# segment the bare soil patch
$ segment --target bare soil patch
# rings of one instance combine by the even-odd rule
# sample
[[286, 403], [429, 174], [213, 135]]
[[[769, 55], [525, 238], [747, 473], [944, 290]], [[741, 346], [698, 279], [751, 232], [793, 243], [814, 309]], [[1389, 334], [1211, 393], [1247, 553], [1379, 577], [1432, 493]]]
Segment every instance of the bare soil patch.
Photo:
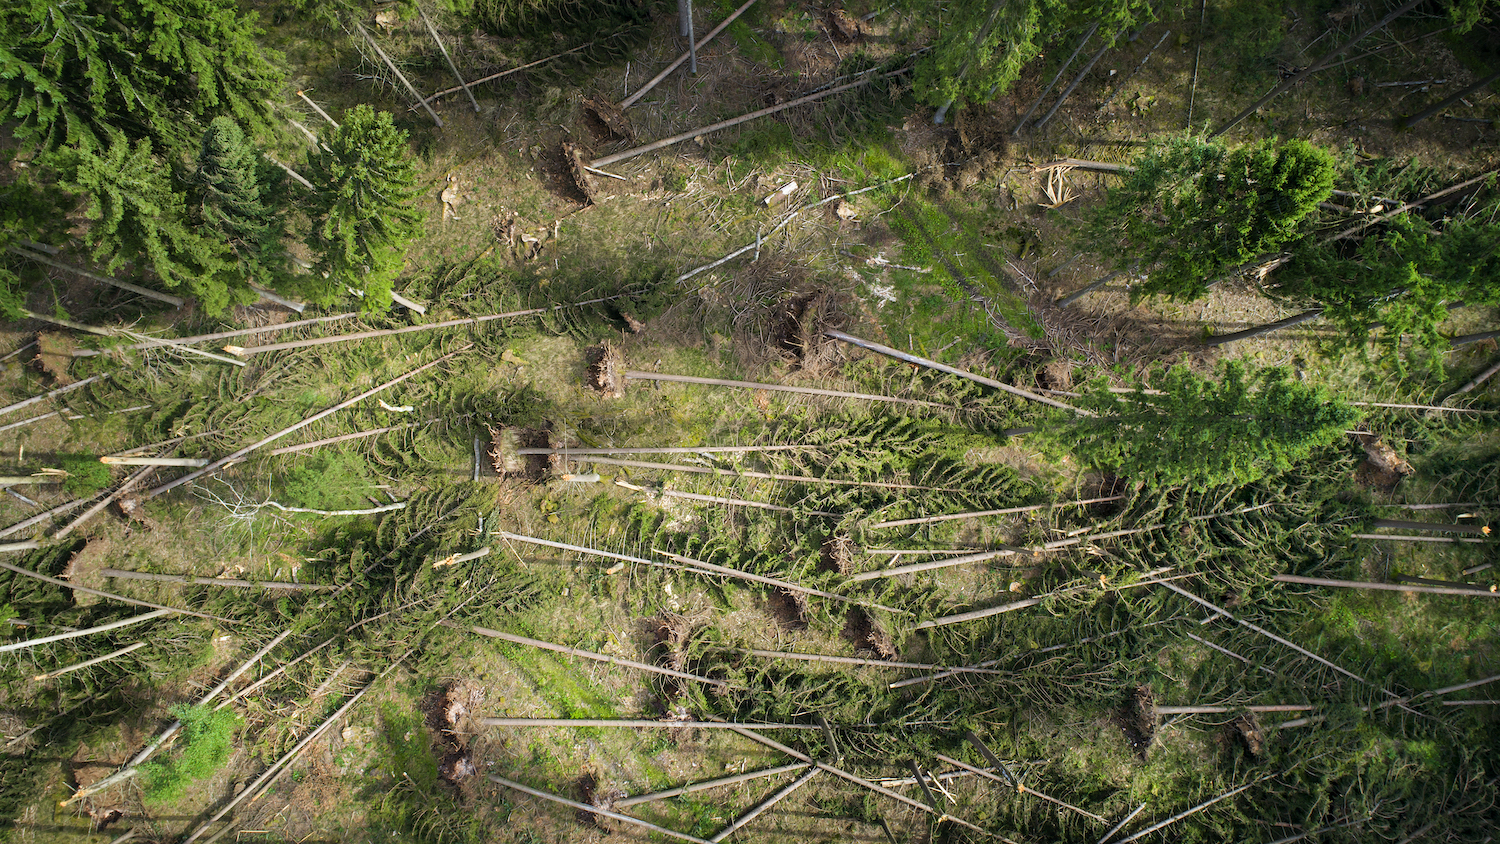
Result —
[[854, 607], [847, 612], [845, 625], [840, 635], [852, 644], [857, 651], [873, 652], [882, 659], [894, 659], [900, 654], [892, 636], [886, 631], [862, 608]]
[[1131, 748], [1144, 759], [1151, 745], [1156, 732], [1158, 720], [1153, 693], [1148, 686], [1140, 685], [1127, 691], [1125, 699], [1115, 714], [1115, 723], [1120, 728]]

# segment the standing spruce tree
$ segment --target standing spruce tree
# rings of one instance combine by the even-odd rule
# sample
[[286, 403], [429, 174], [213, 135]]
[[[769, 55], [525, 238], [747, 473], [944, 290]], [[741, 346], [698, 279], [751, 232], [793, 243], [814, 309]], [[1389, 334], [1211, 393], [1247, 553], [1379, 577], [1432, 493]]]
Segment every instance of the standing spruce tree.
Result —
[[1098, 415], [1059, 429], [1049, 437], [1072, 451], [1085, 464], [1140, 481], [1197, 488], [1251, 483], [1272, 473], [1286, 471], [1316, 448], [1333, 442], [1359, 417], [1354, 408], [1333, 398], [1325, 389], [1298, 384], [1283, 368], [1268, 368], [1252, 374], [1238, 361], [1221, 365], [1218, 381], [1198, 377], [1180, 365], [1164, 372], [1156, 380], [1160, 395], [1146, 393], [1116, 394], [1102, 388], [1088, 392], [1080, 404]]
[[361, 104], [345, 114], [342, 124], [325, 138], [329, 149], [314, 159], [311, 170], [320, 186], [315, 214], [317, 245], [323, 257], [318, 266], [320, 276], [303, 276], [312, 280], [304, 289], [305, 294], [325, 304], [333, 301], [348, 287], [363, 293], [362, 307], [369, 312], [389, 308], [393, 283], [403, 269], [405, 247], [418, 233], [423, 215], [412, 206], [419, 193], [416, 168], [407, 145], [407, 133], [395, 127], [390, 115]]
[[27, 147], [44, 151], [70, 146], [88, 151], [103, 149], [114, 131], [134, 140], [149, 138], [158, 149], [187, 154], [203, 123], [220, 114], [233, 116], [243, 124], [257, 128], [267, 120], [266, 98], [280, 86], [279, 55], [263, 50], [255, 40], [260, 33], [254, 14], [241, 14], [231, 0], [12, 0], [0, 5], [0, 122], [13, 122], [12, 133]]
[[226, 286], [243, 288], [255, 281], [275, 288], [285, 260], [282, 244], [283, 225], [274, 194], [280, 184], [279, 171], [265, 162], [232, 119], [221, 116], [213, 120], [204, 135], [192, 181], [195, 217], [207, 230], [217, 233], [232, 259], [227, 266]]
[[1120, 269], [1136, 262], [1150, 268], [1147, 280], [1132, 291], [1135, 297], [1160, 293], [1185, 302], [1202, 297], [1213, 282], [1259, 255], [1274, 251], [1297, 236], [1302, 220], [1331, 194], [1335, 164], [1327, 151], [1303, 141], [1265, 141], [1230, 150], [1218, 143], [1179, 137], [1157, 145], [1139, 159], [1123, 184], [1110, 190], [1103, 205], [1094, 212], [1084, 228], [1084, 240], [1094, 251], [1106, 243], [1118, 257]]
[[185, 195], [174, 191], [165, 165], [153, 156], [151, 142], [143, 139], [133, 144], [117, 132], [103, 151], [67, 149], [49, 159], [62, 177], [60, 184], [65, 190], [88, 197], [86, 215], [92, 222], [85, 236], [95, 259], [104, 263], [111, 272], [126, 262], [133, 262], [139, 272], [149, 268], [168, 289], [183, 289], [196, 296], [207, 313], [218, 313], [234, 301], [253, 301], [254, 294], [224, 285], [222, 248], [211, 237], [194, 230], [187, 211]]
[[914, 10], [939, 20], [938, 37], [931, 49], [916, 65], [913, 85], [920, 100], [937, 107], [950, 102], [984, 103], [1003, 93], [1018, 79], [1024, 66], [1037, 57], [1050, 38], [1096, 21], [1100, 30], [1111, 38], [1155, 17], [1147, 0], [999, 0], [946, 4], [924, 0], [910, 4]]

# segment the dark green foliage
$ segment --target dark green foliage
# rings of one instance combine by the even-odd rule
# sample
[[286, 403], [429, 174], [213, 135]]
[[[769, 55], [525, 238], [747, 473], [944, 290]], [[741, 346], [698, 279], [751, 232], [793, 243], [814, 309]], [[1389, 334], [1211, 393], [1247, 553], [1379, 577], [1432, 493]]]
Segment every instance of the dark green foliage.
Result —
[[362, 309], [378, 313], [389, 308], [391, 287], [404, 268], [404, 248], [418, 234], [423, 215], [411, 205], [419, 194], [416, 165], [407, 143], [407, 132], [396, 128], [389, 114], [362, 104], [346, 112], [339, 127], [326, 134], [325, 141], [329, 149], [312, 160], [311, 177], [320, 189], [314, 200], [317, 246], [322, 255], [315, 275], [299, 277], [297, 284], [309, 297], [326, 304], [341, 296], [347, 287], [363, 293]]
[[1327, 152], [1302, 140], [1257, 142], [1231, 151], [1219, 143], [1190, 138], [1178, 138], [1157, 144], [1134, 163], [1136, 169], [1121, 186], [1110, 190], [1105, 203], [1093, 213], [1082, 240], [1096, 253], [1105, 245], [1114, 248], [1120, 268], [1137, 262], [1150, 273], [1146, 281], [1131, 290], [1134, 297], [1161, 293], [1177, 300], [1197, 300], [1215, 282], [1253, 258], [1275, 250], [1296, 236], [1301, 222], [1332, 191], [1334, 162]]
[[1318, 306], [1344, 331], [1344, 344], [1364, 348], [1368, 338], [1379, 333], [1381, 350], [1399, 366], [1409, 348], [1403, 337], [1434, 353], [1428, 359], [1438, 369], [1448, 342], [1438, 328], [1448, 317], [1447, 305], [1461, 301], [1471, 305], [1500, 304], [1500, 224], [1468, 217], [1446, 221], [1437, 232], [1422, 220], [1404, 214], [1390, 222], [1386, 231], [1369, 236], [1352, 248], [1346, 242], [1308, 244], [1296, 252], [1293, 261], [1273, 277], [1276, 293]]
[[1164, 395], [1111, 393], [1101, 388], [1091, 391], [1079, 405], [1099, 415], [1050, 431], [1048, 438], [1065, 444], [1087, 465], [1109, 469], [1137, 481], [1162, 485], [1185, 485], [1196, 488], [1251, 483], [1272, 473], [1289, 470], [1316, 448], [1333, 442], [1359, 417], [1353, 408], [1333, 398], [1325, 389], [1298, 384], [1285, 369], [1275, 368], [1250, 373], [1242, 363], [1230, 362], [1220, 367], [1218, 382], [1196, 376], [1184, 367], [1171, 368], [1152, 381]]
[[1055, 37], [1098, 21], [1100, 37], [1109, 40], [1155, 17], [1149, 3], [1139, 0], [1021, 0], [1017, 2], [992, 1], [946, 5], [933, 2], [911, 2], [911, 9], [939, 22], [939, 36], [931, 51], [919, 61], [913, 81], [919, 100], [936, 107], [952, 101], [982, 103], [1008, 91], [1023, 69]]
[[28, 281], [44, 277], [33, 264], [8, 252], [7, 247], [21, 238], [44, 243], [60, 242], [63, 237], [61, 230], [66, 216], [66, 209], [58, 192], [43, 190], [29, 180], [18, 178], [0, 187], [0, 317], [9, 320], [20, 319], [25, 297], [24, 285]]
[[235, 279], [229, 286], [258, 282], [271, 287], [285, 260], [280, 239], [282, 225], [274, 203], [273, 188], [279, 181], [280, 171], [267, 163], [247, 140], [238, 124], [226, 116], [214, 119], [204, 134], [192, 180], [192, 209], [199, 222], [218, 234], [227, 248], [232, 263], [224, 269]]
[[149, 139], [159, 148], [181, 150], [197, 135], [197, 126], [217, 115], [229, 115], [250, 126], [266, 124], [266, 97], [281, 84], [276, 55], [263, 51], [254, 41], [259, 32], [253, 14], [242, 15], [234, 5], [223, 0], [108, 0], [96, 3], [19, 0], [0, 9], [0, 121], [15, 121], [15, 134], [31, 147], [49, 151], [69, 146], [88, 152], [102, 150], [116, 131], [134, 140]]
[[190, 226], [185, 195], [175, 191], [165, 165], [153, 155], [152, 143], [146, 139], [131, 143], [121, 134], [113, 133], [105, 150], [65, 150], [54, 157], [55, 166], [63, 176], [62, 187], [89, 199], [85, 213], [92, 222], [86, 236], [94, 257], [111, 271], [127, 262], [148, 266], [167, 289], [181, 288], [196, 296], [207, 313], [219, 313], [235, 301], [253, 301], [254, 295], [246, 289], [228, 287], [219, 271], [223, 264], [221, 246]]
[[89, 496], [111, 485], [112, 480], [109, 467], [99, 461], [97, 457], [92, 455], [69, 455], [60, 459], [61, 468], [69, 474], [63, 485], [65, 490], [70, 496], [79, 497]]
[[146, 784], [146, 800], [151, 803], [164, 803], [180, 798], [192, 783], [213, 775], [225, 765], [233, 749], [233, 736], [242, 721], [233, 710], [177, 705], [170, 710], [173, 716], [183, 723], [176, 741], [177, 757], [169, 762], [149, 762], [142, 766]]

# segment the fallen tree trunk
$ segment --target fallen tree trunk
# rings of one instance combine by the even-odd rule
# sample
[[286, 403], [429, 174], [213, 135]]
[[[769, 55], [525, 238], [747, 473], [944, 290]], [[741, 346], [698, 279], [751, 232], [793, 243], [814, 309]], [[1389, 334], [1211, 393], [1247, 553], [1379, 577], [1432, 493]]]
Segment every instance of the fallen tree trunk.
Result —
[[1451, 595], [1463, 595], [1500, 598], [1500, 593], [1480, 587], [1449, 587], [1335, 580], [1280, 574], [1273, 576], [1272, 580], [1278, 582], [1343, 588]]
[[[241, 623], [234, 620], [208, 614], [131, 598], [109, 592], [94, 589], [44, 575], [0, 561], [0, 568], [56, 586], [75, 591], [115, 600], [124, 603], [159, 610], [164, 610], [227, 624], [236, 624]], [[0, 546], [0, 551], [11, 550], [26, 550], [16, 546], [40, 547], [36, 542], [30, 543], [18, 543], [10, 547]]]
[[1011, 386], [995, 380], [897, 350], [887, 346], [858, 338], [840, 331], [831, 330], [823, 332], [827, 336], [884, 355], [909, 363], [943, 372], [998, 389], [1019, 397], [1076, 413], [1083, 416], [1095, 416], [1092, 412], [1074, 407], [1045, 397], [1029, 391]]
[[952, 407], [940, 403], [882, 395], [752, 382], [627, 370], [623, 373], [627, 379], [723, 386], [743, 389], [760, 390], [897, 403], [913, 406], [936, 407]]
[[433, 111], [428, 102], [415, 88], [384, 51], [375, 41], [358, 21], [352, 21], [354, 28], [372, 48], [402, 84], [427, 112], [438, 128], [442, 128], [444, 124], [440, 117]]
[[79, 670], [99, 664], [127, 654], [146, 646], [149, 642], [137, 642], [105, 655], [88, 660], [46, 673], [34, 676], [32, 680], [37, 681], [52, 679]]
[[108, 373], [87, 378], [53, 390], [44, 394], [17, 402], [0, 409], [0, 416], [4, 415], [23, 408], [52, 399], [89, 385], [108, 377]]
[[471, 343], [387, 382], [364, 392], [239, 450], [204, 467], [144, 493], [143, 498], [149, 499], [238, 461], [264, 446], [387, 389], [450, 359], [473, 347]]
[[661, 791], [625, 798], [615, 801], [614, 806], [621, 807], [656, 801], [712, 788], [736, 784], [805, 768], [805, 763], [794, 763], [726, 777], [702, 781]]
[[1053, 504], [1043, 504], [983, 511], [956, 513], [874, 523], [870, 528], [885, 528], [938, 522], [947, 520], [976, 518], [1074, 506], [1079, 506], [1123, 500], [1125, 495], [1117, 495]]
[[134, 625], [172, 614], [175, 610], [163, 609], [89, 628], [66, 632], [36, 639], [0, 645], [0, 653], [16, 651], [64, 640], [85, 636]]
[[814, 765], [808, 765], [806, 773], [765, 800], [751, 808], [710, 839], [711, 844], [717, 844], [747, 824], [801, 787], [817, 775], [822, 772], [820, 768]]
[[529, 646], [590, 660], [623, 666], [660, 675], [699, 682], [726, 689], [731, 686], [728, 682], [675, 670], [571, 647], [560, 645], [479, 626], [465, 626], [446, 620], [439, 625], [456, 630], [466, 630], [475, 634], [516, 644]]
[[149, 573], [109, 568], [100, 569], [102, 576], [120, 579], [237, 588], [257, 588], [296, 591], [318, 591], [334, 589], [332, 585], [271, 581], [253, 581], [249, 580]]
[[610, 818], [640, 827], [665, 836], [701, 844], [712, 844], [707, 840], [659, 826], [646, 821], [589, 804], [583, 803], [532, 788], [494, 774], [487, 776], [491, 781], [506, 787], [526, 794], [573, 808], [586, 817], [596, 815]]
[[[620, 102], [619, 108], [623, 110], [631, 106], [690, 58], [691, 52], [685, 51], [675, 60], [635, 92]], [[754, 4], [757, 0], [747, 0], [693, 46], [697, 50], [701, 50]]]
[[718, 131], [811, 102], [867, 84], [871, 80], [867, 78], [795, 99], [786, 103], [758, 110], [736, 118], [705, 126], [589, 162], [589, 167], [600, 168], [691, 139]]
[[[208, 342], [246, 335], [279, 331], [327, 322], [344, 320], [358, 316], [355, 312], [347, 313], [251, 328], [171, 339], [172, 344], [184, 345], [201, 342]], [[70, 353], [75, 357], [97, 356], [108, 353], [114, 349], [75, 349]], [[133, 350], [140, 350], [157, 346], [161, 343], [155, 339], [114, 348]]]
[[42, 254], [28, 250], [13, 244], [8, 247], [11, 252], [24, 258], [104, 284], [129, 291], [138, 295], [171, 305], [175, 308], [180, 308], [185, 304], [185, 300], [179, 297], [146, 288], [130, 283], [93, 273], [52, 259]]

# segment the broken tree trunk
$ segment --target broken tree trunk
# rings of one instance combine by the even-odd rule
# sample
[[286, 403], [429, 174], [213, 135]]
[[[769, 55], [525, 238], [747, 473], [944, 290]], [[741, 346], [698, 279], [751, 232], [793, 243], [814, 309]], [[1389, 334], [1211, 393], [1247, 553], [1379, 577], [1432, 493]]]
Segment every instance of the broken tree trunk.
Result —
[[143, 493], [143, 498], [149, 499], [238, 461], [264, 446], [385, 390], [444, 362], [473, 347], [471, 343], [387, 382], [336, 405], [241, 449], [202, 468]]
[[1405, 203], [1390, 211], [1377, 216], [1373, 216], [1357, 224], [1326, 238], [1321, 242], [1326, 243], [1348, 238], [1370, 226], [1395, 217], [1407, 211], [1479, 183], [1499, 173], [1500, 169], [1495, 169], [1411, 202]]
[[[674, 61], [634, 93], [620, 102], [619, 108], [623, 110], [631, 106], [690, 58], [690, 53], [685, 51]], [[696, 42], [695, 49], [701, 50], [754, 4], [757, 0], [747, 0], [745, 2], [702, 38]]]
[[354, 27], [409, 92], [420, 104], [434, 121], [437, 128], [442, 128], [444, 124], [439, 116], [433, 111], [428, 102], [414, 87], [406, 77], [358, 21], [352, 21]]
[[449, 621], [442, 621], [439, 625], [456, 630], [466, 630], [475, 634], [581, 658], [617, 665], [666, 676], [699, 682], [727, 689], [730, 684], [723, 680], [714, 679], [639, 662], [552, 643], [478, 626], [465, 626]]
[[870, 80], [866, 78], [792, 100], [786, 103], [762, 109], [728, 120], [705, 126], [589, 162], [590, 167], [599, 168], [707, 134], [718, 131], [811, 102], [867, 84]]
[[1061, 78], [1099, 27], [1100, 23], [1095, 20], [1089, 27], [1077, 43], [1073, 51], [1038, 97], [1020, 118], [1012, 132], [1012, 137], [1017, 137], [1024, 129], [1028, 120]]
[[[736, 506], [743, 506], [780, 512], [800, 512], [795, 508], [752, 500], [677, 491], [658, 487], [654, 489], [633, 484], [616, 477], [613, 482], [617, 485], [637, 491], [656, 494], [661, 496]], [[834, 518], [842, 515], [825, 511], [802, 511], [809, 514]]]
[[438, 32], [426, 15], [420, 3], [417, 3], [417, 9], [425, 27], [443, 55], [451, 71], [461, 87], [470, 100], [476, 114], [480, 111], [479, 104], [458, 70]]
[[1446, 401], [1454, 397], [1474, 390], [1498, 372], [1500, 372], [1500, 360], [1497, 360], [1495, 363], [1477, 375], [1471, 380], [1460, 387], [1443, 400]]
[[79, 670], [99, 664], [127, 654], [146, 646], [148, 642], [137, 642], [105, 655], [88, 660], [46, 673], [34, 676], [32, 679], [36, 681], [51, 679]]
[[1384, 27], [1397, 18], [1420, 5], [1425, 0], [1410, 0], [1369, 27], [1356, 34], [1339, 47], [1325, 54], [1306, 68], [1288, 79], [1281, 82], [1265, 95], [1210, 134], [1209, 139], [1218, 137], [1256, 112], [1269, 101], [1295, 86], [1314, 73], [1322, 69], [1366, 37]]
[[64, 538], [79, 527], [106, 509], [108, 505], [116, 501], [151, 472], [154, 467], [148, 466], [138, 471], [124, 481], [101, 500], [97, 502], [66, 525], [59, 529], [51, 538], [55, 540]]
[[950, 374], [1007, 392], [1013, 395], [1085, 416], [1096, 415], [1089, 411], [1073, 407], [1026, 390], [1010, 386], [1001, 382], [914, 355], [880, 344], [858, 338], [840, 331], [831, 330], [823, 332], [827, 336], [884, 355], [903, 361]]
[[914, 406], [937, 407], [952, 407], [944, 404], [920, 400], [881, 395], [763, 383], [667, 374], [628, 370], [624, 374], [627, 379], [723, 386], [744, 389], [774, 391], [842, 398], [889, 402]]
[[85, 636], [134, 625], [172, 614], [175, 610], [163, 609], [89, 628], [62, 633], [36, 639], [0, 645], [0, 653], [16, 651], [64, 640]]
[[515, 453], [519, 455], [599, 455], [622, 454], [688, 454], [711, 453], [755, 453], [798, 450], [816, 450], [819, 446], [809, 445], [769, 445], [765, 446], [641, 447], [631, 447], [613, 448], [604, 447], [516, 448]]

